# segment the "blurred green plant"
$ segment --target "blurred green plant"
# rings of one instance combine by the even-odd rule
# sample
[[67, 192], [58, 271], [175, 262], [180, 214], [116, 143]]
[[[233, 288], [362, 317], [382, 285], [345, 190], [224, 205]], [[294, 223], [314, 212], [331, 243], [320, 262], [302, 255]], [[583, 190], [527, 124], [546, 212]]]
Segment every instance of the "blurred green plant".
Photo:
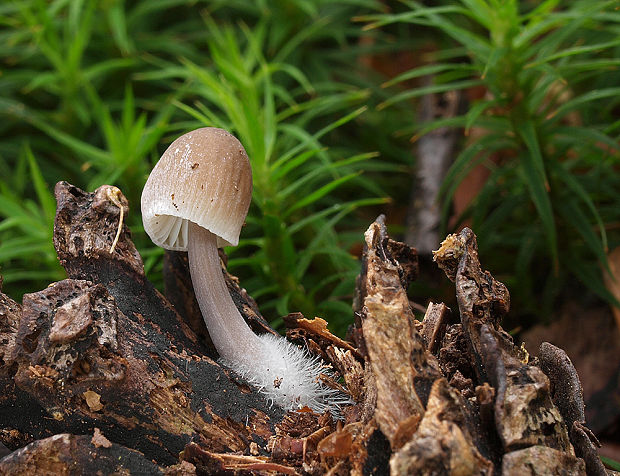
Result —
[[[363, 206], [385, 203], [385, 191], [362, 174], [363, 168], [379, 173], [395, 166], [375, 159], [376, 155], [352, 141], [341, 147], [337, 130], [361, 120], [370, 92], [335, 79], [335, 65], [342, 65], [351, 79], [357, 67], [359, 29], [349, 21], [354, 12], [376, 8], [374, 0], [271, 3], [267, 2], [198, 2], [186, 0], [122, 2], [21, 0], [0, 5], [0, 38], [6, 46], [0, 54], [0, 117], [0, 167], [0, 198], [5, 204], [0, 232], [0, 261], [5, 291], [19, 298], [22, 293], [39, 289], [45, 280], [62, 277], [51, 242], [54, 204], [49, 190], [57, 180], [66, 180], [90, 191], [104, 183], [115, 184], [128, 196], [133, 211], [127, 219], [151, 280], [161, 286], [161, 251], [153, 246], [143, 232], [138, 210], [139, 196], [149, 170], [172, 138], [192, 128], [210, 124], [232, 130], [246, 146], [254, 167], [255, 197], [241, 246], [235, 250], [229, 264], [270, 317], [293, 311], [324, 315], [341, 334], [350, 318], [350, 301], [358, 264], [347, 248], [359, 238], [368, 220], [358, 221], [352, 212]], [[36, 249], [39, 281], [33, 281], [31, 251]], [[40, 222], [37, 227], [21, 225], [28, 220]]]
[[[145, 110], [143, 97], [136, 105], [130, 74], [145, 63], [128, 46], [122, 2], [104, 3], [90, 1], [66, 2], [19, 1], [3, 3], [0, 7], [0, 37], [5, 46], [0, 56], [1, 73], [0, 122], [0, 160], [3, 170], [0, 180], [0, 199], [26, 205], [34, 221], [37, 214], [48, 219], [39, 221], [39, 226], [17, 227], [9, 225], [17, 212], [16, 208], [7, 209], [0, 233], [0, 259], [5, 290], [18, 298], [25, 292], [35, 291], [46, 285], [45, 280], [62, 277], [51, 241], [55, 204], [51, 190], [57, 180], [66, 180], [90, 190], [103, 183], [115, 183], [124, 190], [134, 207], [149, 165], [146, 157], [157, 152], [153, 150], [165, 131], [172, 108], [163, 97], [155, 112]], [[37, 158], [40, 180], [35, 180], [35, 170], [21, 178], [20, 155], [25, 146]], [[24, 248], [23, 253], [5, 254], [11, 243], [20, 243], [38, 243], [41, 261], [34, 263], [29, 249]], [[128, 222], [132, 228], [139, 227], [139, 217], [134, 213]], [[46, 183], [51, 205], [43, 199], [42, 183]], [[17, 270], [37, 270], [34, 274], [25, 271], [13, 273]]]
[[[491, 267], [509, 286], [520, 314], [548, 314], [556, 299], [577, 277], [602, 297], [610, 299], [600, 277], [607, 247], [620, 245], [618, 180], [619, 15], [612, 2], [534, 2], [463, 0], [431, 7], [410, 0], [387, 6], [374, 0], [295, 2], [170, 0], [123, 2], [20, 0], [0, 4], [0, 68], [0, 205], [0, 263], [5, 291], [17, 297], [62, 276], [51, 244], [50, 189], [61, 178], [90, 191], [104, 182], [119, 186], [128, 197], [132, 208], [128, 222], [150, 278], [161, 287], [161, 253], [143, 233], [137, 205], [146, 174], [170, 141], [190, 129], [208, 124], [230, 129], [243, 141], [254, 165], [255, 195], [241, 246], [231, 252], [230, 266], [269, 317], [296, 311], [325, 316], [341, 334], [350, 318], [350, 300], [358, 264], [349, 252], [386, 199], [388, 189], [397, 202], [407, 203], [411, 162], [409, 149], [394, 138], [393, 132], [419, 135], [446, 125], [472, 131], [446, 179], [442, 192], [446, 229], [455, 189], [476, 165], [489, 169], [489, 179], [460, 221], [469, 220], [481, 239], [479, 244]], [[480, 88], [486, 93], [461, 117], [416, 125], [414, 99], [427, 93]], [[392, 52], [415, 49], [424, 42], [435, 44], [434, 52], [425, 47], [421, 65], [388, 81], [363, 63], [376, 56], [389, 59]], [[430, 74], [436, 82], [428, 87], [402, 87]], [[350, 21], [355, 14], [366, 21], [366, 29]]]
[[[464, 128], [465, 144], [448, 173], [442, 187], [443, 225], [446, 230], [452, 198], [459, 185], [474, 168], [481, 165], [488, 168], [489, 176], [480, 192], [459, 221], [469, 220], [479, 237], [481, 252], [490, 258], [495, 272], [500, 270], [519, 306], [517, 313], [548, 317], [562, 289], [574, 291], [571, 281], [576, 279], [609, 302], [616, 302], [604, 285], [600, 270], [607, 268], [606, 252], [609, 244], [620, 245], [617, 227], [620, 217], [619, 173], [620, 159], [618, 108], [620, 100], [619, 74], [620, 16], [615, 1], [571, 1], [519, 2], [515, 0], [461, 0], [430, 7], [416, 1], [404, 0], [407, 11], [391, 14], [376, 14], [363, 17], [368, 30], [396, 23], [408, 23], [436, 35], [442, 47], [438, 52], [427, 54], [425, 63], [387, 82], [390, 87], [433, 74], [435, 84], [425, 87], [407, 87], [393, 94], [381, 107], [402, 103], [430, 93], [481, 88], [486, 92], [481, 99], [473, 101], [464, 116], [415, 125], [404, 132], [419, 136], [440, 127], [448, 126]], [[467, 138], [472, 129], [478, 133]]]
[[[2, 239], [0, 249], [0, 263], [12, 263], [2, 270], [2, 278], [8, 281], [27, 281], [38, 283], [43, 287], [50, 282], [63, 279], [66, 275], [57, 261], [52, 239], [52, 232], [56, 206], [54, 197], [44, 180], [36, 160], [29, 146], [25, 145], [20, 152], [15, 168], [9, 172], [12, 180], [10, 188], [4, 181], [0, 181], [0, 235]], [[26, 194], [26, 186], [31, 180], [37, 199], [30, 199]], [[0, 161], [0, 170], [3, 176], [9, 176], [6, 162]]]
[[601, 459], [607, 468], [609, 468], [615, 471], [620, 471], [620, 462], [610, 458], [609, 457], [601, 456]]

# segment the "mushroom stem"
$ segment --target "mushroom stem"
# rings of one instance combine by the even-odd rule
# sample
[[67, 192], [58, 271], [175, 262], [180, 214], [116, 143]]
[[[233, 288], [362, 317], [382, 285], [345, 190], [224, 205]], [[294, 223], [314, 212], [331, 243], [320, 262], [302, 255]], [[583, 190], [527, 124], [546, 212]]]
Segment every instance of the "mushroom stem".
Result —
[[192, 222], [188, 222], [188, 256], [190, 272], [196, 297], [211, 338], [222, 359], [222, 363], [240, 375], [261, 392], [272, 402], [287, 410], [306, 407], [318, 412], [329, 410], [340, 419], [340, 406], [352, 403], [348, 397], [337, 390], [326, 386], [321, 379], [321, 374], [327, 374], [320, 359], [311, 356], [282, 337], [270, 334], [256, 335], [249, 327], [237, 309], [226, 286], [219, 261], [216, 235]]
[[[236, 362], [242, 360], [244, 364], [250, 365], [256, 358], [260, 358], [262, 344], [257, 336], [248, 326], [235, 305], [226, 286], [219, 260], [216, 236], [208, 230], [189, 221], [188, 238], [188, 257], [190, 273], [196, 297], [204, 320], [214, 345], [221, 357], [227, 361]], [[242, 343], [242, 349], [238, 349]]]

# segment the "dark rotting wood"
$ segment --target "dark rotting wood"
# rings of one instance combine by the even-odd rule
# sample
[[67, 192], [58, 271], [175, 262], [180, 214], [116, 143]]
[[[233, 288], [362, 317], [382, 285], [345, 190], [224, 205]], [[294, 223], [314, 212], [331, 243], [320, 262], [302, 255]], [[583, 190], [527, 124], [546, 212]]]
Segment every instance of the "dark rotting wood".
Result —
[[[0, 292], [0, 382], [5, 390], [0, 399], [0, 444], [0, 474], [33, 474], [36, 470], [70, 474], [93, 474], [97, 471], [133, 474], [351, 474], [355, 475], [466, 474], [605, 474], [585, 420], [578, 376], [561, 350], [544, 343], [538, 364], [500, 327], [509, 306], [508, 289], [480, 266], [475, 236], [469, 228], [447, 238], [434, 256], [438, 264], [455, 284], [458, 309], [451, 311], [442, 303], [431, 303], [422, 322], [416, 320], [407, 297], [407, 286], [419, 274], [416, 250], [391, 239], [381, 216], [365, 232], [363, 260], [353, 305], [354, 321], [345, 340], [331, 334], [322, 318], [294, 313], [284, 317], [288, 337], [324, 359], [331, 384], [351, 395], [351, 402], [338, 422], [328, 413], [319, 415], [306, 408], [286, 413], [275, 407], [231, 371], [219, 365], [196, 309], [183, 253], [168, 254], [167, 299], [145, 278], [141, 259], [124, 224], [115, 246], [121, 205], [126, 216], [129, 206], [119, 190], [105, 185], [90, 194], [62, 181], [55, 187], [58, 206], [53, 242], [69, 278], [25, 297], [21, 305]], [[235, 304], [255, 332], [273, 332], [237, 279], [226, 272], [222, 255], [223, 272]]]

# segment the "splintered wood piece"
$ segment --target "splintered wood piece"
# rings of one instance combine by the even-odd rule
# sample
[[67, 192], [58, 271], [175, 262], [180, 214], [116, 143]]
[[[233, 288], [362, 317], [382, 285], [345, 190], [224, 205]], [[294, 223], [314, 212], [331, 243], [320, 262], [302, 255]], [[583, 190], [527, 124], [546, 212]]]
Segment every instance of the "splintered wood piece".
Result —
[[[397, 264], [389, 260], [383, 237], [385, 236], [384, 224], [375, 221], [365, 233], [364, 262], [366, 266], [365, 294], [363, 301], [363, 313], [362, 328], [371, 367], [377, 389], [377, 397], [375, 418], [381, 430], [394, 448], [396, 444], [395, 438], [402, 421], [421, 420], [424, 413], [423, 403], [415, 392], [414, 381], [415, 374], [410, 363], [415, 354], [422, 354], [424, 350], [422, 340], [415, 327], [413, 313], [409, 306], [409, 301], [400, 281]], [[411, 427], [412, 434], [416, 427]]]
[[422, 335], [426, 349], [433, 354], [437, 353], [447, 326], [447, 321], [450, 314], [450, 308], [443, 303], [436, 304], [431, 302], [428, 306], [424, 317], [422, 321]]
[[403, 280], [398, 261], [393, 256], [383, 217], [379, 218], [366, 230], [362, 272], [359, 282], [358, 298], [363, 305], [361, 309], [362, 333], [376, 391], [376, 407], [375, 418], [381, 430], [388, 439], [394, 450], [403, 445], [414, 432], [424, 413], [424, 405], [433, 381], [441, 376], [437, 363], [426, 350], [407, 297], [406, 290], [403, 286], [407, 281]]
[[269, 461], [266, 457], [220, 453], [207, 451], [197, 444], [191, 443], [185, 449], [183, 455], [184, 461], [189, 462], [196, 468], [198, 474], [210, 475], [211, 474], [242, 474], [265, 475], [277, 474], [290, 475], [299, 475], [301, 474], [293, 467], [284, 464], [280, 464]]
[[467, 410], [467, 406], [459, 392], [449, 386], [445, 379], [437, 379], [433, 385], [423, 419], [413, 437], [399, 450], [393, 453], [390, 463], [391, 475], [407, 475], [462, 474], [493, 475], [493, 463], [482, 456], [474, 444], [472, 431], [476, 431]]
[[557, 449], [574, 456], [574, 451], [569, 439], [566, 425], [558, 409], [551, 399], [551, 391], [548, 378], [538, 367], [524, 363], [503, 351], [496, 331], [484, 323], [481, 329], [481, 341], [484, 352], [482, 356], [492, 385], [496, 388], [495, 411], [496, 426], [506, 452], [527, 446], [542, 445]]
[[348, 342], [332, 334], [327, 327], [327, 321], [319, 317], [312, 319], [306, 319], [302, 313], [291, 313], [283, 317], [284, 325], [289, 329], [294, 329], [298, 334], [303, 334], [304, 339], [312, 339], [318, 344], [321, 349], [325, 349], [329, 346], [334, 346], [354, 353], [358, 356], [356, 349]]
[[[528, 447], [535, 448], [542, 447], [559, 451], [569, 459], [576, 457], [572, 442], [586, 461], [592, 474], [600, 474], [602, 465], [589, 440], [586, 429], [580, 422], [583, 418], [583, 401], [576, 371], [550, 347], [541, 360], [542, 368], [551, 367], [547, 373], [554, 378], [555, 398], [547, 375], [537, 367], [528, 363], [528, 353], [514, 345], [512, 338], [501, 328], [500, 323], [509, 308], [509, 296], [505, 286], [494, 279], [488, 271], [483, 271], [478, 258], [476, 238], [471, 230], [464, 228], [459, 234], [448, 236], [434, 256], [439, 266], [455, 284], [461, 322], [460, 327], [449, 326], [445, 336], [453, 335], [451, 342], [456, 343], [465, 338], [478, 385], [489, 382], [494, 390], [487, 395], [494, 395], [494, 421], [504, 452], [509, 453]], [[489, 422], [490, 401], [480, 392], [483, 387], [479, 386], [481, 422]], [[528, 458], [548, 458], [549, 451], [533, 451], [525, 454]], [[440, 352], [440, 361], [444, 369], [450, 366], [450, 359], [442, 359], [443, 347]], [[454, 378], [465, 365], [452, 368]], [[541, 460], [541, 467], [548, 463]]]
[[501, 474], [504, 476], [536, 476], [559, 475], [584, 476], [587, 474], [583, 460], [577, 458], [573, 455], [547, 446], [536, 445], [530, 447], [513, 451], [504, 455], [502, 462]]
[[459, 389], [466, 398], [472, 397], [475, 389], [476, 372], [474, 370], [474, 364], [470, 356], [471, 351], [467, 337], [463, 329], [461, 324], [453, 324], [447, 326], [446, 330], [443, 336], [438, 354], [439, 363], [444, 375], [449, 381], [452, 386]]
[[347, 390], [355, 402], [362, 402], [365, 392], [364, 381], [364, 369], [361, 363], [355, 357], [351, 350], [344, 350], [339, 347], [331, 346], [327, 348], [326, 353], [338, 372], [343, 376]]
[[[442, 243], [439, 250], [433, 252], [433, 258], [437, 264], [455, 284], [460, 317], [463, 330], [466, 334], [471, 358], [480, 381], [485, 381], [484, 368], [481, 358], [480, 328], [484, 324], [489, 324], [497, 329], [503, 317], [509, 310], [510, 300], [508, 291], [504, 284], [494, 279], [490, 272], [482, 270], [478, 257], [476, 237], [470, 228], [464, 228], [459, 234], [449, 235]], [[511, 340], [506, 343], [506, 349], [514, 349]]]

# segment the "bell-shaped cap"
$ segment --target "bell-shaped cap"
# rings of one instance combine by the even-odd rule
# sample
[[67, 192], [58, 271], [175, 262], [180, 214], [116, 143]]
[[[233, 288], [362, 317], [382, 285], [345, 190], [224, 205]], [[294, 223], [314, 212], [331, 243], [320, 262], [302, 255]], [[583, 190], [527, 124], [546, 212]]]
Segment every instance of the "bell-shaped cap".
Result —
[[192, 131], [178, 138], [169, 146], [153, 169], [142, 192], [141, 203], [142, 218], [145, 230], [155, 244], [166, 249], [186, 251], [188, 240], [188, 220], [209, 230], [218, 237], [218, 246], [237, 245], [240, 232], [250, 205], [252, 190], [252, 172], [247, 154], [241, 143], [230, 133], [222, 129], [208, 127]]

